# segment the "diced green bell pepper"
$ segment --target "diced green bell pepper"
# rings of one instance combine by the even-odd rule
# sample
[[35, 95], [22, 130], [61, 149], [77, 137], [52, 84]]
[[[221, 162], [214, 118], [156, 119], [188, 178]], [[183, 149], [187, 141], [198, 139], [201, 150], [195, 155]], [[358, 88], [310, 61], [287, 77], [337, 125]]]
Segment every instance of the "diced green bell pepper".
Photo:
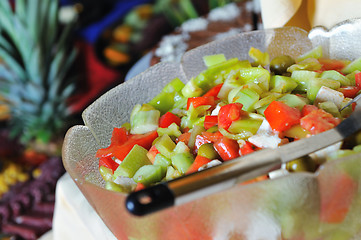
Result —
[[100, 166], [99, 169], [100, 173], [102, 177], [105, 181], [111, 181], [113, 179], [113, 175], [112, 170], [104, 166]]
[[341, 118], [341, 115], [338, 108], [335, 103], [330, 101], [328, 101], [324, 102], [318, 103], [318, 107], [321, 109], [322, 109], [331, 114], [335, 117]]
[[232, 123], [228, 129], [229, 132], [235, 134], [246, 131], [247, 132], [249, 132], [253, 134], [256, 134], [259, 128], [262, 123], [262, 120], [258, 119], [253, 119], [249, 118], [247, 119], [243, 119], [237, 120], [233, 122]]
[[244, 68], [240, 69], [239, 73], [239, 77], [243, 80], [244, 83], [251, 83], [251, 82], [255, 83], [261, 87], [264, 91], [268, 91], [269, 90], [270, 72], [267, 70], [261, 67], [252, 67], [250, 68]]
[[355, 82], [338, 72], [334, 70], [327, 70], [329, 71], [324, 71], [320, 76], [320, 78], [326, 79], [330, 79], [339, 81], [342, 87], [343, 86], [354, 86], [355, 84]]
[[276, 100], [279, 101], [283, 102], [286, 104], [291, 107], [294, 107], [300, 110], [304, 107], [304, 105], [308, 104], [309, 102], [307, 98], [298, 96], [294, 94], [287, 94], [278, 99]]
[[161, 92], [148, 103], [163, 114], [173, 108], [174, 102], [175, 104], [174, 98], [181, 96], [182, 96], [181, 92], [183, 88], [185, 85], [179, 78], [175, 78], [164, 87]]
[[313, 58], [317, 59], [322, 58], [323, 55], [322, 46], [320, 45], [303, 54], [296, 59], [297, 62], [305, 61], [304, 60], [309, 58]]
[[169, 158], [171, 158], [172, 154], [172, 152], [176, 146], [176, 145], [173, 141], [167, 134], [163, 135], [156, 141], [155, 145], [157, 150], [166, 157]]
[[186, 153], [180, 153], [173, 155], [171, 159], [172, 163], [172, 164], [180, 173], [185, 174], [189, 168], [192, 164], [194, 160], [194, 158], [193, 154], [189, 152], [184, 152]]
[[226, 61], [226, 58], [224, 54], [213, 54], [215, 55], [211, 55], [203, 56], [203, 60], [206, 66], [209, 67]]
[[166, 172], [168, 166], [171, 166], [171, 160], [168, 158], [167, 158], [163, 155], [159, 153], [155, 156], [155, 158], [154, 163], [152, 164], [162, 166], [164, 168], [164, 172]]
[[268, 52], [263, 52], [256, 48], [252, 47], [251, 47], [248, 53], [251, 58], [255, 61], [254, 64], [254, 65], [259, 66], [257, 65], [265, 66], [270, 64], [270, 58]]
[[144, 148], [138, 145], [134, 145], [134, 146], [117, 168], [114, 172], [113, 179], [114, 179], [119, 176], [122, 176], [132, 178], [137, 170], [142, 166], [151, 164], [151, 163], [147, 156], [148, 151]]
[[169, 181], [173, 179], [175, 179], [182, 176], [182, 173], [174, 168], [173, 166], [169, 166], [167, 169], [166, 175], [165, 177], [165, 181]]
[[175, 123], [173, 123], [166, 128], [158, 128], [157, 130], [158, 136], [162, 136], [162, 135], [166, 134], [172, 138], [172, 137], [176, 138], [180, 136], [182, 134], [180, 130], [179, 131], [179, 126]]
[[164, 177], [166, 173], [166, 169], [159, 165], [146, 165], [144, 166], [143, 166], [137, 171], [133, 177], [133, 180], [138, 183], [141, 183], [147, 186], [148, 186], [153, 183], [160, 182]]
[[361, 71], [361, 57], [360, 57], [356, 59], [350, 63], [342, 69], [342, 73], [347, 74], [349, 74], [357, 70], [360, 71]]
[[339, 86], [341, 85], [339, 81], [328, 79], [314, 78], [316, 79], [311, 79], [309, 82], [309, 84], [307, 92], [307, 98], [312, 102], [314, 101], [316, 97], [318, 92], [322, 86], [325, 86], [335, 90], [341, 87]]
[[258, 109], [262, 107], [267, 106], [272, 102], [283, 96], [283, 94], [277, 93], [270, 93], [270, 94], [262, 98], [254, 104], [254, 108], [258, 110]]
[[306, 92], [308, 87], [309, 80], [315, 78], [320, 74], [314, 71], [302, 70], [296, 70], [292, 72], [291, 78], [297, 82], [297, 87], [293, 90], [298, 91], [302, 91]]
[[285, 76], [277, 75], [275, 75], [271, 77], [270, 82], [270, 88], [272, 92], [283, 93], [289, 93], [293, 91], [297, 86], [298, 85], [296, 81], [289, 77]]
[[130, 133], [133, 134], [143, 134], [157, 129], [158, 127], [160, 115], [160, 111], [156, 110], [142, 110], [141, 108], [135, 107], [131, 114], [130, 121], [131, 128]]
[[291, 65], [287, 70], [287, 71], [292, 73], [293, 71], [300, 70], [308, 70], [313, 71], [320, 70], [322, 66], [317, 59], [313, 58], [308, 58], [296, 64]]
[[249, 88], [244, 88], [239, 91], [234, 99], [236, 99], [235, 102], [238, 102], [242, 104], [243, 105], [242, 110], [250, 112], [253, 112], [254, 110], [254, 104], [258, 101], [260, 96], [259, 95], [257, 92]]

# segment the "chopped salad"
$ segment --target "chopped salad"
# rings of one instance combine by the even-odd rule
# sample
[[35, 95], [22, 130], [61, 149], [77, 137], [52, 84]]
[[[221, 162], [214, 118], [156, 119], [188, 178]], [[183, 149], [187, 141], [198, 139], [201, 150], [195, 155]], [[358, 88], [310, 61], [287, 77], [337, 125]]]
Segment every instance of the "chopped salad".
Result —
[[[99, 160], [99, 171], [106, 183], [106, 189], [128, 193], [155, 184], [199, 171], [264, 148], [274, 148], [333, 128], [352, 113], [355, 104], [347, 105], [361, 90], [361, 58], [352, 61], [323, 58], [321, 46], [319, 46], [295, 59], [286, 55], [270, 58], [268, 53], [255, 48], [248, 50], [252, 61], [233, 58], [227, 59], [222, 53], [203, 57], [207, 69], [185, 84], [180, 79], [176, 78], [169, 82], [157, 96], [147, 103], [135, 105], [131, 113], [129, 122], [113, 130], [110, 146], [97, 150], [96, 156]], [[309, 157], [293, 160], [282, 168], [286, 171], [315, 171], [324, 160], [316, 160]], [[356, 147], [352, 150], [338, 150], [330, 158], [361, 151], [360, 147]], [[257, 181], [269, 178], [268, 174], [256, 179]]]

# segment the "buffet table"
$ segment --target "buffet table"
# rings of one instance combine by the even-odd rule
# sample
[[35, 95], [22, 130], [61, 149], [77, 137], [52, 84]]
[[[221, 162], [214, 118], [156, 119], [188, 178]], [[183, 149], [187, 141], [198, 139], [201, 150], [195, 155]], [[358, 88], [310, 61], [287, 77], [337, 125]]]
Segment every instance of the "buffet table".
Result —
[[53, 220], [52, 240], [61, 240], [65, 239], [69, 240], [82, 239], [95, 240], [99, 239], [110, 240], [115, 240], [115, 237], [105, 225], [101, 219], [85, 198], [67, 172], [58, 180], [56, 191], [56, 201]]

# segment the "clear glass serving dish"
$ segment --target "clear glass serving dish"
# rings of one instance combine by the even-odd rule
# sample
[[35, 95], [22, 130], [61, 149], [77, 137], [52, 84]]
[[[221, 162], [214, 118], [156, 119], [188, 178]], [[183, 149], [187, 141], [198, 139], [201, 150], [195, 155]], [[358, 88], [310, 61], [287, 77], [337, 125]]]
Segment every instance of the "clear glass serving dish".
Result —
[[[120, 126], [129, 119], [129, 115], [135, 103], [146, 103], [159, 93], [165, 84], [177, 76], [185, 82], [205, 69], [202, 59], [204, 55], [223, 53], [227, 58], [236, 57], [247, 60], [249, 48], [253, 46], [269, 53], [271, 58], [281, 54], [286, 54], [295, 57], [321, 44], [326, 57], [353, 60], [361, 55], [361, 19], [354, 19], [342, 23], [329, 30], [319, 27], [312, 29], [309, 33], [301, 29], [291, 27], [249, 32], [211, 43], [187, 52], [184, 56], [181, 64], [171, 63], [161, 63], [154, 66], [130, 80], [112, 89], [99, 98], [83, 112], [84, 126], [74, 126], [67, 132], [63, 147], [63, 162], [66, 169], [86, 198], [116, 237], [120, 239], [174, 240], [225, 239], [268, 239], [360, 239], [361, 233], [361, 154], [326, 163], [315, 173], [296, 173], [283, 177], [247, 185], [239, 184], [228, 190], [143, 217], [134, 217], [125, 208], [126, 195], [109, 191], [103, 188], [104, 183], [98, 171], [98, 161], [95, 154], [98, 149], [109, 145], [113, 128]], [[336, 204], [341, 201], [346, 204]]]

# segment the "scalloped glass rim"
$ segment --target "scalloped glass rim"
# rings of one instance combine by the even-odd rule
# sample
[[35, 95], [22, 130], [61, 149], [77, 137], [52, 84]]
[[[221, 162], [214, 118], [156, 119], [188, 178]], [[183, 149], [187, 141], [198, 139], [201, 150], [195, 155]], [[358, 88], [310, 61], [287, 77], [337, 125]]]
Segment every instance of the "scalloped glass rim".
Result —
[[[356, 44], [361, 37], [361, 19], [352, 19], [337, 25], [329, 30], [319, 27], [314, 28], [309, 33], [299, 28], [291, 27], [250, 32], [244, 33], [222, 40], [213, 42], [190, 51], [184, 55], [181, 64], [173, 63], [160, 63], [150, 68], [128, 81], [110, 90], [98, 99], [83, 112], [83, 119], [86, 126], [73, 126], [66, 134], [63, 147], [63, 162], [66, 169], [87, 199], [110, 229], [118, 239], [126, 239], [130, 236], [141, 239], [145, 237], [149, 239], [202, 239], [193, 237], [200, 236], [204, 239], [210, 239], [227, 236], [241, 236], [245, 239], [253, 239], [264, 235], [269, 239], [278, 239], [281, 234], [297, 234], [295, 228], [306, 230], [313, 227], [308, 224], [302, 227], [298, 226], [299, 222], [292, 218], [295, 222], [292, 228], [285, 227], [281, 217], [276, 214], [269, 214], [269, 208], [275, 208], [283, 202], [289, 211], [303, 210], [303, 216], [315, 220], [315, 211], [319, 211], [319, 205], [307, 203], [310, 199], [314, 202], [319, 202], [319, 194], [315, 188], [330, 177], [327, 173], [336, 173], [346, 164], [354, 164], [361, 155], [325, 164], [321, 170], [315, 174], [304, 173], [296, 174], [274, 180], [243, 186], [237, 186], [227, 191], [141, 218], [132, 217], [124, 208], [125, 194], [111, 192], [102, 188], [103, 182], [98, 171], [97, 159], [94, 157], [96, 150], [109, 144], [112, 130], [128, 120], [130, 112], [135, 104], [147, 102], [159, 92], [167, 82], [178, 76], [183, 82], [195, 76], [205, 68], [201, 56], [223, 52], [227, 58], [234, 57], [248, 60], [248, 51], [251, 46], [269, 52], [271, 57], [281, 54], [287, 54], [295, 57], [318, 45], [323, 45], [324, 55], [333, 58], [354, 59], [361, 56], [361, 44]], [[333, 227], [312, 223], [318, 226], [319, 235], [314, 238], [333, 233]], [[259, 200], [267, 196], [271, 196], [272, 203], [266, 203]], [[275, 191], [281, 196], [287, 196], [287, 200], [280, 200], [274, 196]], [[265, 229], [264, 233], [255, 233], [255, 226]], [[361, 227], [352, 230], [352, 235], [360, 232]], [[173, 227], [163, 229], [164, 223]], [[320, 231], [320, 227], [326, 228], [325, 232]], [[241, 217], [236, 213], [240, 213], [246, 217]], [[202, 226], [197, 229], [193, 225]], [[301, 197], [299, 192], [303, 193]]]

